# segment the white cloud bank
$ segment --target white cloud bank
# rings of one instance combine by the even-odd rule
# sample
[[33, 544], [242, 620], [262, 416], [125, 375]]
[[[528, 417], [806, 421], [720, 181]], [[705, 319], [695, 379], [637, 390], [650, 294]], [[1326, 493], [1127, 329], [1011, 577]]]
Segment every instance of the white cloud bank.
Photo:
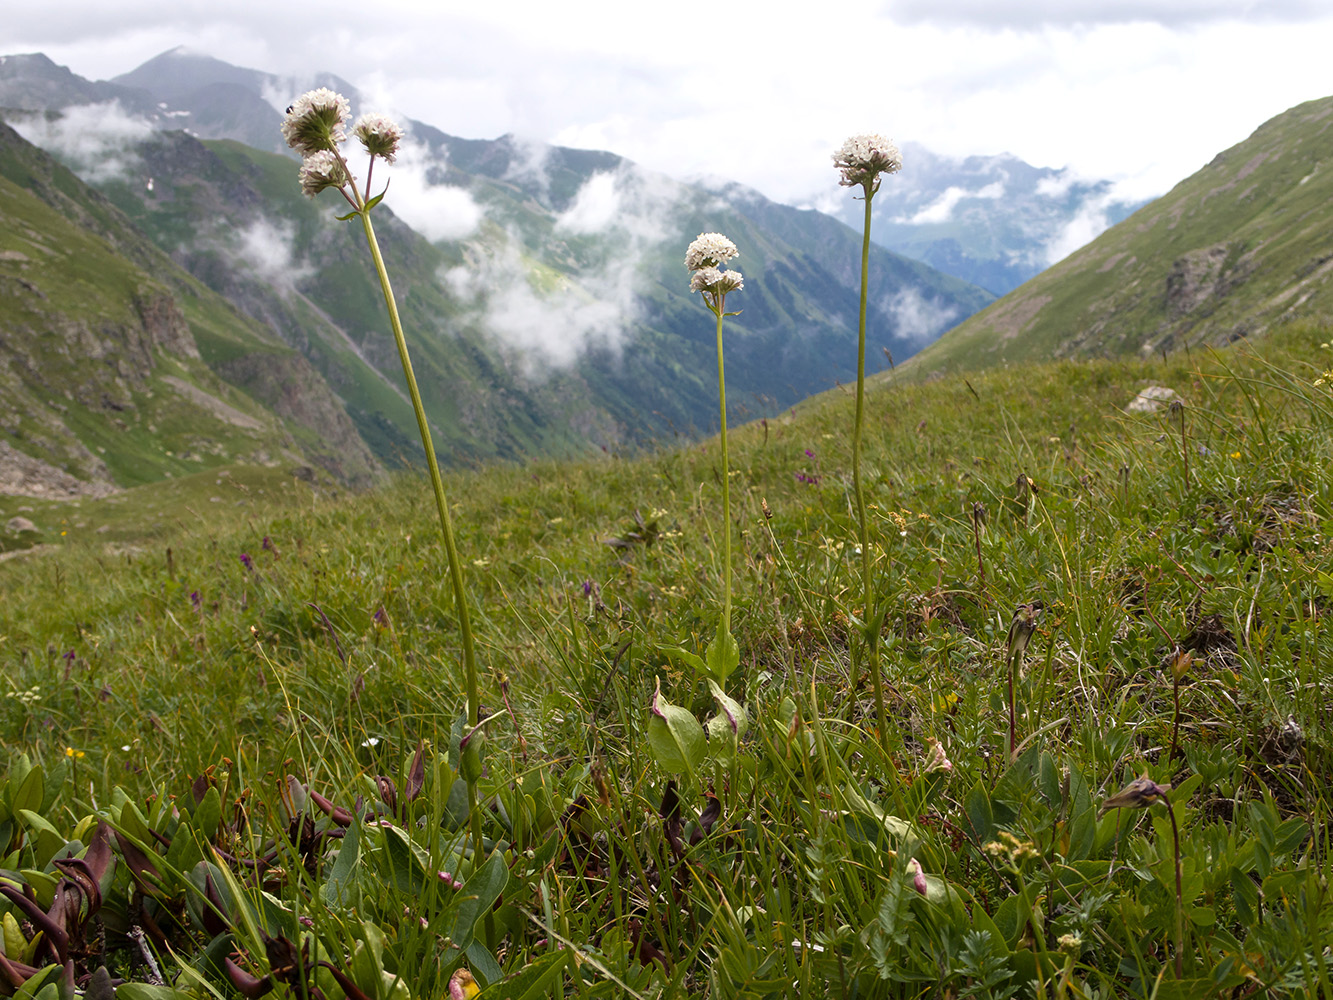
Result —
[[[571, 240], [571, 249], [586, 263], [571, 276], [536, 263], [534, 249], [525, 247], [517, 230], [511, 229], [500, 246], [468, 245], [469, 263], [451, 269], [443, 276], [453, 293], [473, 308], [474, 319], [516, 354], [528, 377], [538, 377], [543, 370], [570, 367], [590, 350], [603, 349], [618, 352], [639, 316], [639, 295], [644, 256], [665, 240], [680, 237], [667, 225], [670, 209], [680, 194], [680, 186], [666, 178], [627, 166], [619, 170], [595, 173], [584, 183], [564, 213], [557, 217], [553, 237]], [[529, 158], [529, 166], [542, 160]]]
[[113, 180], [127, 180], [141, 175], [148, 184], [148, 175], [135, 147], [153, 134], [153, 128], [147, 121], [127, 113], [116, 100], [107, 103], [69, 107], [58, 116], [49, 117], [39, 114], [12, 117], [10, 124], [26, 140], [57, 157], [86, 182], [95, 184]]

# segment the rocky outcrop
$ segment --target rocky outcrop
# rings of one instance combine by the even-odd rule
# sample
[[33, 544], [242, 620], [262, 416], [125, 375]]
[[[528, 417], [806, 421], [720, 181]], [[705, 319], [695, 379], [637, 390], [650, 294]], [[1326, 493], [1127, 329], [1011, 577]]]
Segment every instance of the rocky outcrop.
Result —
[[383, 468], [360, 435], [341, 402], [304, 357], [295, 353], [256, 352], [218, 365], [217, 373], [234, 384], [244, 386], [248, 394], [290, 423], [309, 432], [301, 442], [319, 465], [338, 478], [354, 485], [363, 485], [379, 475]]
[[105, 481], [83, 481], [47, 463], [18, 451], [0, 439], [0, 494], [26, 496], [40, 499], [61, 500], [82, 497], [105, 497], [118, 491], [113, 484]]

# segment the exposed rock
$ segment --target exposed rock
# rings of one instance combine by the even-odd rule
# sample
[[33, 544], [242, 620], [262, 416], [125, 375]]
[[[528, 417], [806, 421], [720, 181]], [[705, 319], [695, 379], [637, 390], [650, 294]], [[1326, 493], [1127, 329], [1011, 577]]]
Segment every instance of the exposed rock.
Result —
[[1176, 260], [1166, 278], [1166, 305], [1168, 322], [1177, 321], [1198, 309], [1210, 300], [1221, 300], [1248, 277], [1253, 265], [1253, 257], [1234, 244], [1223, 243], [1191, 251]]
[[264, 426], [262, 422], [244, 413], [197, 387], [175, 376], [164, 376], [163, 381], [169, 385], [178, 393], [199, 407], [206, 410], [216, 418], [224, 422], [247, 430], [260, 431]]
[[1168, 387], [1154, 385], [1143, 388], [1138, 394], [1126, 407], [1126, 411], [1138, 413], [1153, 412], [1161, 409], [1177, 398], [1176, 392]]
[[59, 500], [81, 497], [103, 497], [116, 493], [117, 489], [111, 482], [85, 482], [47, 463], [18, 451], [4, 441], [0, 441], [0, 494], [29, 496], [40, 499]]
[[134, 307], [139, 316], [151, 344], [165, 349], [171, 353], [193, 358], [200, 358], [196, 343], [177, 301], [169, 294], [158, 292], [136, 295], [133, 301]]
[[6, 523], [5, 527], [7, 532], [11, 534], [18, 534], [26, 532], [31, 532], [35, 533], [38, 529], [34, 522], [22, 516], [16, 516], [9, 519]]

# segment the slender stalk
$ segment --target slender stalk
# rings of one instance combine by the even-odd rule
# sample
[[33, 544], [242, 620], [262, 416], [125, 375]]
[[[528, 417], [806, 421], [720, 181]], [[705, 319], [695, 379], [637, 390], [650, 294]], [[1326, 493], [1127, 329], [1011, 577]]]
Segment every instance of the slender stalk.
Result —
[[[388, 275], [368, 211], [361, 205], [359, 213], [381, 286], [424, 449], [446, 551], [463, 644], [469, 732], [475, 731], [479, 723], [479, 698], [475, 649], [461, 567], [447, 500], [427, 420]], [[475, 778], [465, 776], [475, 865], [481, 864], [483, 846]]]
[[859, 308], [857, 378], [852, 464], [863, 578], [864, 621], [866, 628], [866, 651], [867, 665], [871, 678], [881, 745], [887, 754], [888, 742], [887, 720], [878, 654], [879, 626], [875, 613], [871, 555], [861, 469], [861, 451], [864, 409], [865, 353], [871, 214], [874, 181], [868, 180], [863, 185], [865, 203]]
[[1177, 981], [1183, 979], [1183, 901], [1180, 838], [1178, 826], [1174, 813], [1173, 804], [1167, 799], [1166, 804], [1172, 827], [1175, 871], [1175, 969]]
[[723, 297], [719, 297], [716, 311], [717, 321], [716, 333], [720, 412], [720, 440], [722, 463], [722, 485], [724, 532], [724, 598], [721, 634], [730, 635], [730, 624], [732, 589], [731, 525], [729, 495], [729, 472], [727, 434], [727, 416], [723, 352]]

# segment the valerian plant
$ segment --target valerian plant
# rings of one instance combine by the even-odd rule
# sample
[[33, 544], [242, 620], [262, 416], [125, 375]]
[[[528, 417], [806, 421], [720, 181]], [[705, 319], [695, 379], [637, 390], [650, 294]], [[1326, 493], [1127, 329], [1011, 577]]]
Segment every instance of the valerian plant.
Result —
[[480, 752], [482, 741], [476, 657], [464, 580], [448, 503], [427, 420], [391, 284], [371, 220], [371, 211], [381, 202], [388, 187], [372, 197], [372, 180], [376, 159], [393, 164], [405, 133], [398, 125], [380, 113], [360, 115], [351, 132], [369, 157], [364, 188], [359, 186], [342, 152], [351, 107], [346, 98], [324, 87], [298, 97], [288, 109], [280, 128], [288, 144], [304, 156], [298, 177], [303, 191], [311, 198], [326, 190], [336, 190], [353, 209], [338, 220], [360, 219], [382, 291], [424, 449], [446, 552], [463, 647], [468, 720], [461, 769], [467, 785], [471, 835], [479, 864], [482, 851], [482, 831], [476, 784], [481, 772]]

